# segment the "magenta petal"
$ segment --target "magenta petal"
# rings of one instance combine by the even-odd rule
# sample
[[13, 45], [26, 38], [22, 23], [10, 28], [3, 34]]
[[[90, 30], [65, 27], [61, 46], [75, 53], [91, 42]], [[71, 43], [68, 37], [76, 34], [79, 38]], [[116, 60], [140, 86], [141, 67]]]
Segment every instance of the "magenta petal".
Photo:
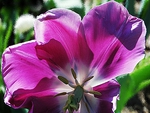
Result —
[[146, 29], [144, 24], [142, 20], [137, 18], [130, 15], [124, 7], [120, 4], [116, 2], [113, 1], [94, 8], [83, 18], [83, 23], [85, 31], [85, 35], [87, 40], [87, 42], [90, 48], [94, 54], [94, 59], [91, 67], [98, 69], [100, 77], [101, 80], [106, 79], [104, 80], [109, 80], [119, 75], [131, 72], [139, 61], [144, 57], [145, 37]]
[[[24, 43], [15, 45], [8, 48], [6, 50], [3, 54], [2, 59], [2, 72], [4, 81], [6, 85], [7, 91], [6, 95], [5, 96], [5, 101], [8, 105], [9, 103], [10, 98], [14, 98], [11, 96], [14, 96], [14, 92], [20, 89], [30, 90], [31, 89], [35, 88], [40, 81], [44, 78], [50, 78], [55, 77], [54, 73], [51, 71], [47, 63], [44, 61], [37, 58], [35, 49], [36, 43], [35, 41], [32, 41]], [[51, 81], [51, 87], [52, 85], [54, 89], [55, 88], [61, 84], [61, 85], [63, 84], [59, 81], [60, 83], [55, 84], [55, 86], [54, 86]]]
[[65, 50], [61, 44], [61, 43], [53, 39], [51, 40], [47, 43], [43, 45], [37, 45], [36, 48], [37, 55], [39, 59], [43, 59], [47, 61], [49, 65], [55, 69], [56, 68], [60, 68], [64, 69], [68, 64], [69, 66], [69, 59]]
[[[39, 45], [42, 45], [46, 43], [50, 43], [51, 41], [52, 40], [61, 44], [62, 47], [60, 48], [63, 48], [63, 56], [59, 46], [59, 49], [55, 48], [60, 51], [56, 53], [58, 53], [57, 56], [61, 57], [64, 57], [59, 60], [64, 60], [59, 63], [62, 68], [69, 58], [70, 63], [74, 63], [75, 61], [84, 63], [84, 64], [88, 65], [90, 64], [92, 59], [93, 59], [93, 54], [89, 48], [85, 39], [85, 37], [83, 27], [81, 24], [81, 20], [80, 16], [72, 11], [64, 9], [54, 9], [46, 12], [46, 13], [39, 16], [38, 17], [35, 23], [35, 37]], [[55, 54], [54, 49], [51, 53], [52, 55], [54, 51], [54, 55]], [[51, 47], [52, 45], [47, 44], [47, 46]], [[64, 54], [65, 52], [66, 50], [67, 55]], [[57, 59], [55, 59], [55, 63]]]
[[24, 43], [15, 45], [8, 48], [6, 50], [3, 54], [2, 59], [3, 63], [2, 64], [2, 72], [4, 81], [6, 85], [6, 93], [4, 98], [6, 104], [13, 107], [14, 108], [27, 108], [30, 110], [29, 113], [39, 113], [43, 112], [44, 113], [52, 111], [55, 112], [60, 112], [61, 109], [62, 111], [62, 106], [64, 106], [66, 99], [66, 98], [62, 99], [54, 98], [56, 94], [67, 90], [66, 85], [57, 79], [57, 77], [49, 67], [49, 66], [46, 61], [42, 60], [39, 60], [37, 56], [36, 57], [36, 53], [35, 46], [38, 44], [34, 41], [30, 41]]
[[77, 35], [78, 30], [81, 22], [81, 19], [79, 15], [70, 10], [62, 9], [53, 9], [48, 11], [44, 14], [39, 15], [35, 23], [35, 37], [39, 44], [40, 43], [46, 43], [50, 41], [50, 39], [54, 38], [55, 39], [60, 41], [65, 45], [69, 47], [67, 48], [74, 46], [72, 45], [71, 45], [75, 39]]
[[[59, 100], [61, 99], [57, 97], [53, 97], [58, 93], [55, 92], [55, 88], [54, 88], [52, 83], [55, 81], [55, 83], [57, 83], [56, 79], [54, 77], [50, 79], [46, 78], [45, 78], [40, 81], [39, 82], [35, 88], [33, 89], [28, 90], [24, 89], [19, 89], [15, 91], [9, 101], [9, 103], [13, 106], [11, 107], [18, 108], [27, 108], [31, 111], [28, 113], [39, 113], [60, 112], [62, 111], [62, 103], [65, 104], [65, 101], [62, 100], [64, 99]], [[59, 102], [62, 101], [64, 101], [63, 102]]]
[[71, 59], [75, 56], [77, 49], [78, 51], [76, 44], [77, 46], [77, 35], [79, 27], [81, 23], [81, 21], [80, 16], [72, 11], [64, 9], [53, 9], [48, 11], [44, 14], [39, 15], [35, 23], [35, 28], [34, 26], [35, 33], [35, 37], [39, 45], [47, 43], [52, 39], [53, 39], [61, 43], [68, 55], [69, 59]]
[[[14, 91], [17, 87], [22, 88], [31, 89], [35, 87], [39, 81], [40, 80], [45, 77], [52, 77], [51, 72], [48, 65], [43, 61], [41, 61], [37, 58], [35, 49], [36, 43], [35, 41], [31, 41], [22, 44], [18, 44], [13, 46], [11, 46], [4, 51], [2, 58], [2, 72], [4, 80], [6, 83], [7, 87], [8, 87], [10, 92]], [[44, 71], [41, 71], [42, 70]], [[31, 85], [28, 85], [29, 84]]]
[[57, 99], [52, 96], [48, 96], [46, 97], [32, 98], [34, 97], [28, 98], [30, 99], [26, 101], [32, 101], [32, 102], [31, 105], [32, 103], [32, 107], [29, 112], [30, 113], [61, 113], [62, 109], [59, 108], [59, 104]]

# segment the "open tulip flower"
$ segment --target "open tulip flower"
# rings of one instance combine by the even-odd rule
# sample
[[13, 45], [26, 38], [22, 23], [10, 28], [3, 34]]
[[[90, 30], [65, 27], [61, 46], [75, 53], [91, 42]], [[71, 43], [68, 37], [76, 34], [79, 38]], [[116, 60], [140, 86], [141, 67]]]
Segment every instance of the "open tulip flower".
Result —
[[142, 20], [129, 14], [124, 6], [114, 1], [112, 1], [93, 8], [84, 16], [82, 21], [80, 16], [73, 11], [59, 8], [50, 10], [45, 13], [38, 16], [34, 24], [35, 40], [22, 43], [8, 47], [4, 52], [2, 58], [2, 71], [3, 77], [6, 87], [6, 93], [4, 99], [6, 104], [16, 109], [19, 108], [25, 108], [29, 109], [29, 113], [113, 113], [116, 108], [116, 102], [119, 98], [119, 90], [120, 86], [115, 79], [116, 76], [132, 72], [138, 62], [144, 58], [145, 38], [146, 29]]

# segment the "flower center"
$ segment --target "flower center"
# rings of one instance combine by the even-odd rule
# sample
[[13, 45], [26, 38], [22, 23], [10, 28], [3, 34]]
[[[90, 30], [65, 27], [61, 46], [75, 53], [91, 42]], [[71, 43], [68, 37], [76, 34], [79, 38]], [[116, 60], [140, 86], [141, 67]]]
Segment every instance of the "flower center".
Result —
[[79, 83], [77, 79], [77, 77], [75, 72], [72, 68], [71, 71], [73, 77], [75, 81], [75, 85], [70, 84], [68, 80], [65, 78], [61, 76], [58, 76], [58, 79], [65, 84], [69, 85], [71, 87], [75, 89], [71, 92], [67, 93], [68, 92], [63, 92], [56, 95], [55, 94], [55, 98], [57, 96], [65, 95], [68, 94], [68, 100], [66, 102], [65, 107], [64, 105], [63, 109], [65, 113], [68, 109], [69, 113], [73, 113], [75, 109], [77, 112], [79, 108], [79, 104], [82, 99], [86, 107], [88, 112], [90, 113], [90, 111], [88, 105], [85, 100], [84, 95], [84, 93], [88, 93], [96, 95], [101, 95], [101, 93], [96, 91], [89, 91], [84, 89], [83, 87], [85, 84], [87, 82], [93, 78], [93, 76], [91, 76], [85, 79], [81, 85]]

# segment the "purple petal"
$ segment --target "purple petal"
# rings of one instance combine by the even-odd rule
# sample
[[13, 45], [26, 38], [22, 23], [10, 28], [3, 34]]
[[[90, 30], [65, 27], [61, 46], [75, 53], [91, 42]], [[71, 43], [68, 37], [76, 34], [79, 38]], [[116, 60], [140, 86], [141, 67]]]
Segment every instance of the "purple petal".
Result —
[[[111, 80], [111, 81], [105, 83], [94, 87], [93, 88], [94, 91], [97, 91], [101, 93], [101, 95], [95, 95], [93, 98], [93, 95], [86, 95], [86, 93], [84, 99], [87, 104], [89, 109], [91, 113], [114, 113], [114, 112], [116, 109], [116, 103], [118, 99], [120, 86], [115, 80]], [[88, 112], [84, 102], [82, 100], [81, 108], [81, 112]]]
[[[102, 99], [95, 98], [91, 95], [86, 95], [85, 97], [86, 103], [88, 106], [90, 113], [106, 113], [104, 112], [109, 113], [114, 113], [114, 112], [116, 108], [116, 103], [114, 106], [113, 103], [105, 100], [100, 100]], [[88, 113], [87, 107], [86, 106], [84, 102], [82, 100], [81, 103], [81, 108], [80, 112], [83, 113]]]
[[130, 15], [124, 7], [120, 4], [116, 2], [113, 1], [94, 8], [83, 18], [83, 25], [85, 30], [85, 34], [87, 41], [88, 44], [90, 48], [94, 54], [94, 59], [92, 63], [91, 67], [95, 69], [98, 69], [99, 73], [98, 72], [99, 79], [104, 80], [109, 80], [119, 75], [131, 72], [139, 61], [144, 57], [145, 37], [146, 29], [144, 24], [142, 20], [137, 18]]
[[111, 80], [103, 84], [93, 87], [93, 90], [100, 92], [102, 94], [99, 96], [95, 95], [95, 97], [101, 99], [99, 100], [107, 101], [111, 103], [112, 103], [113, 107], [112, 109], [115, 110], [116, 108], [116, 101], [120, 98], [118, 98], [120, 90], [120, 86], [118, 82], [114, 80]]
[[101, 100], [98, 106], [98, 108], [96, 113], [114, 113], [113, 106], [113, 104], [107, 101]]
[[88, 112], [87, 108], [85, 104], [86, 103], [89, 109], [90, 113], [97, 113], [106, 111], [106, 113], [113, 113], [116, 109], [116, 103], [118, 99], [120, 86], [115, 80], [111, 80], [111, 81], [105, 83], [97, 86], [93, 87], [93, 90], [96, 91], [100, 92], [101, 94], [100, 96], [96, 95], [95, 96], [87, 94], [84, 95], [82, 100], [81, 103], [81, 111], [79, 112], [86, 112], [84, 113]]
[[[69, 10], [63, 9], [52, 9], [54, 10], [50, 10], [44, 14], [40, 15], [37, 19], [35, 23], [35, 37], [39, 45], [42, 45], [46, 43], [50, 43], [51, 41], [52, 40], [60, 44], [64, 50], [62, 58], [61, 57], [62, 54], [58, 52], [54, 52], [55, 50], [55, 48], [51, 47], [54, 45], [50, 45], [46, 44], [51, 48], [53, 48], [52, 52], [46, 52], [49, 54], [57, 53], [57, 56], [61, 59], [59, 60], [64, 60], [59, 63], [57, 62], [62, 68], [68, 60], [69, 58], [70, 63], [74, 63], [75, 61], [80, 62], [81, 62], [87, 65], [91, 63], [91, 61], [93, 58], [93, 54], [89, 48], [85, 39], [84, 36], [83, 26], [81, 24], [81, 19], [79, 15]], [[63, 49], [58, 48], [57, 50], [61, 51]], [[56, 58], [55, 61], [53, 62], [56, 62]], [[66, 50], [66, 54], [65, 52]]]

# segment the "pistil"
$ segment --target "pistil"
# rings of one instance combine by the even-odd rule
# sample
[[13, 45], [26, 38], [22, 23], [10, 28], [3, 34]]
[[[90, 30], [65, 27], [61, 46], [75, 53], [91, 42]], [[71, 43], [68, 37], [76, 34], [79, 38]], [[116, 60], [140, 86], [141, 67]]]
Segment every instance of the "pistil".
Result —
[[71, 92], [68, 93], [66, 92], [57, 93], [59, 94], [55, 95], [55, 97], [58, 96], [64, 95], [68, 94], [68, 100], [66, 102], [65, 107], [64, 105], [63, 109], [65, 113], [68, 109], [69, 113], [73, 113], [75, 109], [77, 111], [78, 111], [80, 102], [81, 102], [82, 99], [83, 101], [84, 102], [88, 112], [90, 113], [90, 111], [88, 105], [85, 101], [84, 93], [89, 93], [95, 95], [101, 95], [101, 93], [96, 91], [89, 91], [84, 89], [83, 87], [85, 84], [86, 83], [94, 77], [92, 76], [88, 77], [84, 80], [82, 84], [80, 85], [77, 79], [77, 76], [74, 70], [71, 67], [71, 72], [73, 77], [75, 81], [75, 84], [77, 85], [74, 85], [70, 84], [68, 80], [64, 77], [60, 76], [58, 76], [58, 79], [65, 84], [70, 86], [71, 87], [75, 89]]

